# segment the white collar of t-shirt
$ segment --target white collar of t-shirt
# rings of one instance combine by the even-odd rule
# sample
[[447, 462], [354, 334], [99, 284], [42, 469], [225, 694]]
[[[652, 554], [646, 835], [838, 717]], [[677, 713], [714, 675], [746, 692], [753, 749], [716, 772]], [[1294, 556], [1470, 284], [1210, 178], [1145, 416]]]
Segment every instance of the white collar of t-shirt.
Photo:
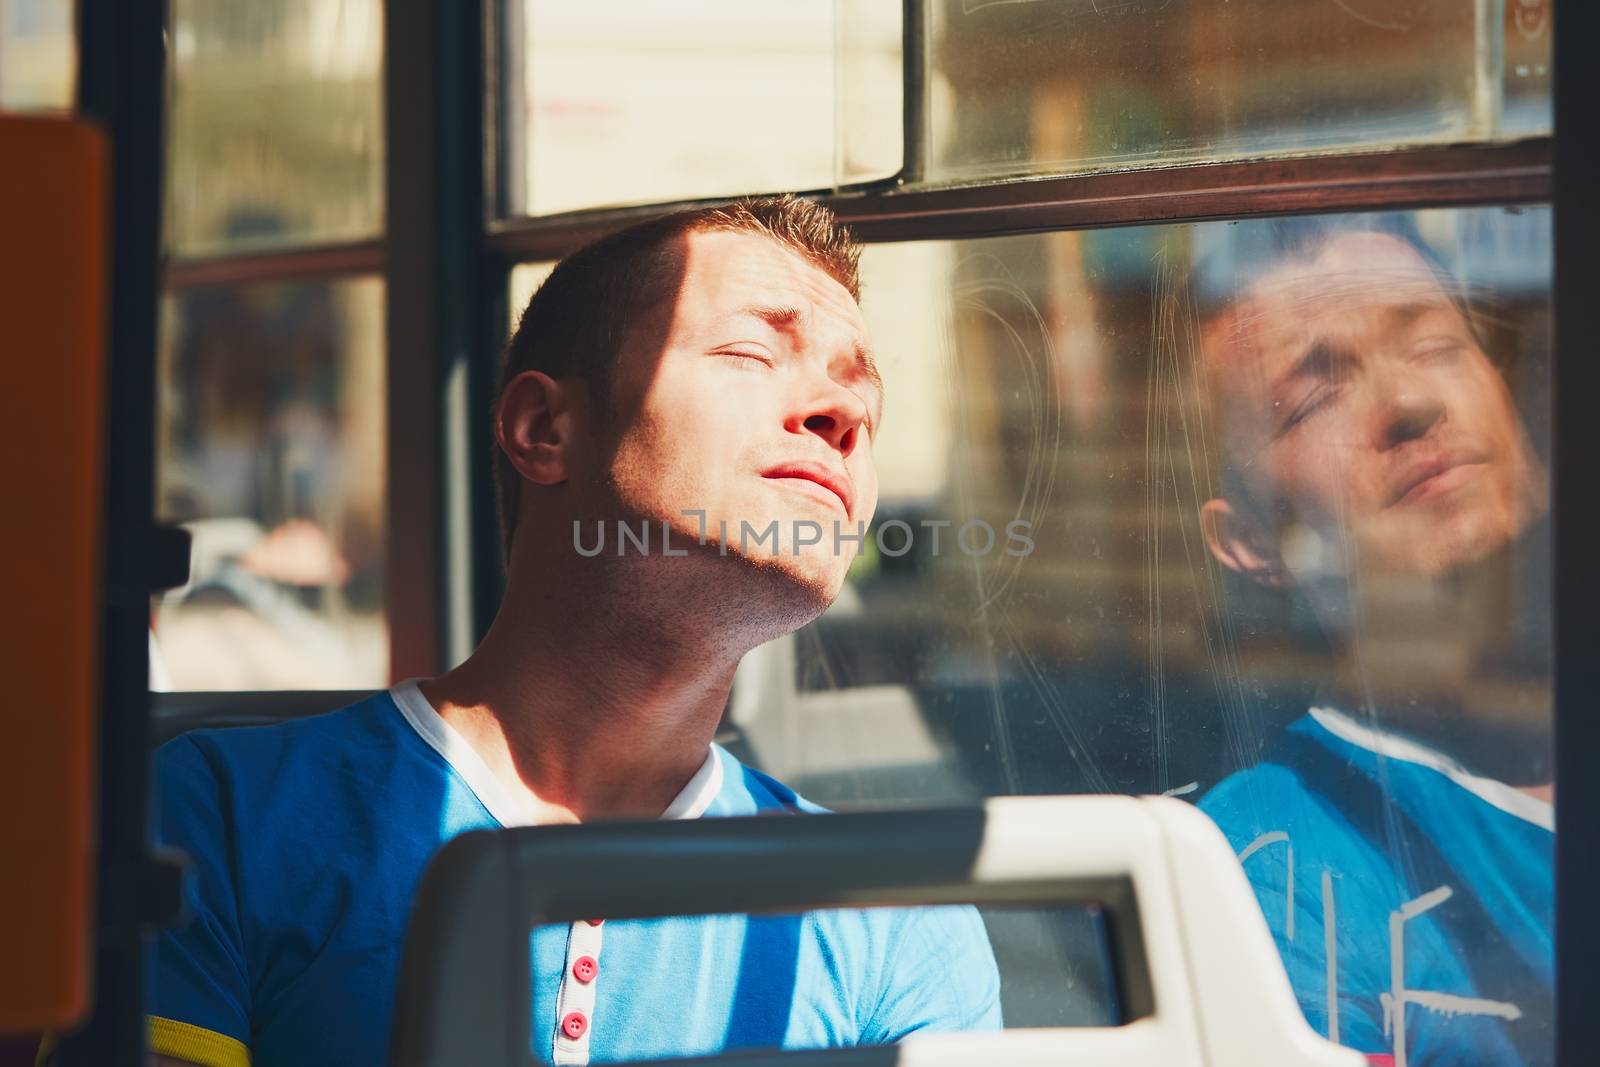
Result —
[[[421, 692], [417, 678], [399, 683], [389, 693], [412, 729], [452, 767], [496, 820], [506, 827], [535, 825], [533, 802], [504, 784], [465, 738], [440, 716]], [[604, 920], [580, 920], [570, 924], [556, 1005], [556, 1028], [550, 1039], [553, 1062], [561, 1067], [582, 1067], [589, 1062], [590, 1040], [600, 979]], [[703, 764], [659, 817], [663, 819], [689, 819], [701, 816], [721, 790], [723, 768], [714, 748], [709, 747]], [[574, 1018], [580, 1020], [576, 1038], [564, 1034], [563, 1029]], [[578, 966], [588, 966], [588, 978], [577, 977]]]
[[[410, 727], [451, 766], [495, 819], [506, 827], [535, 825], [532, 802], [506, 785], [462, 735], [439, 715], [421, 692], [418, 678], [397, 683], [389, 692]], [[723, 770], [714, 749], [709, 748], [701, 766], [662, 813], [661, 819], [695, 819], [704, 813], [722, 787]]]
[[1435, 771], [1494, 807], [1552, 832], [1555, 828], [1553, 805], [1496, 779], [1474, 775], [1455, 760], [1413, 740], [1364, 725], [1343, 712], [1327, 707], [1311, 707], [1309, 714], [1318, 725], [1343, 741], [1387, 758], [1419, 765]]

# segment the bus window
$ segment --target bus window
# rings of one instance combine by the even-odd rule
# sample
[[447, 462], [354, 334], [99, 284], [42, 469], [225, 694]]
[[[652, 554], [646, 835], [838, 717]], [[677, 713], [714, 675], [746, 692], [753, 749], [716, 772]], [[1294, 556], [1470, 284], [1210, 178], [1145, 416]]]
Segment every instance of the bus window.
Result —
[[[930, 111], [928, 180], [944, 181], [1033, 172], [1072, 172], [1153, 164], [1472, 140], [1497, 140], [1548, 132], [1551, 126], [1549, 4], [1542, 0], [1507, 1], [1500, 35], [1484, 24], [1483, 10], [1448, 0], [1424, 0], [1395, 9], [1366, 0], [1239, 0], [1188, 4], [1171, 0], [1107, 0], [1073, 5], [952, 0], [928, 3], [931, 78], [935, 95]], [[1349, 74], [1352, 58], [1360, 56], [1361, 77]]]
[[375, 0], [275, 0], [247, 5], [176, 0], [171, 3], [169, 137], [165, 243], [179, 255], [194, 256], [375, 237], [383, 220], [381, 55], [382, 5]]
[[165, 302], [158, 474], [159, 511], [165, 521], [185, 523], [193, 536], [190, 582], [160, 598], [156, 613], [156, 654], [172, 690], [357, 689], [383, 686], [388, 674], [383, 567], [385, 486], [381, 284], [372, 278], [326, 284], [296, 282], [186, 290]]
[[[389, 635], [385, 612], [386, 385], [382, 256], [359, 254], [332, 276], [229, 274], [226, 259], [377, 238], [383, 218], [382, 6], [372, 0], [335, 4], [280, 0], [248, 7], [180, 0], [170, 5], [165, 244], [171, 260], [161, 311], [156, 465], [158, 516], [187, 526], [194, 538], [191, 581], [155, 604], [152, 685], [173, 690], [334, 690], [376, 688], [388, 679]], [[205, 274], [222, 261], [221, 276]]]
[[[978, 801], [1009, 794], [1164, 794], [1190, 801], [1223, 829], [1312, 1028], [1380, 1064], [1481, 1059], [1533, 1067], [1554, 1059], [1551, 526], [1554, 457], [1552, 2], [1377, 4], [1375, 0], [915, 0], [608, 4], [603, 20], [553, 0], [430, 5], [428, 22], [378, 0], [171, 1], [169, 18], [146, 5], [143, 42], [90, 34], [84, 93], [125, 163], [166, 159], [162, 248], [122, 224], [116, 261], [163, 265], [154, 515], [195, 535], [193, 580], [154, 604], [151, 676], [163, 688], [231, 691], [167, 701], [165, 730], [281, 717], [459, 663], [487, 630], [504, 583], [487, 412], [507, 332], [553, 264], [597, 236], [690, 201], [788, 190], [833, 208], [863, 243], [863, 308], [888, 396], [871, 429], [881, 500], [839, 597], [814, 624], [748, 653], [727, 699], [708, 701], [727, 750], [836, 811]], [[1094, 915], [985, 911], [1006, 1019], [1031, 1026], [1089, 1025], [1117, 1017], [1094, 966]], [[0, 0], [0, 108], [71, 106], [72, 4]], [[106, 703], [104, 871], [139, 853], [145, 807], [143, 695], [120, 722]], [[107, 1011], [139, 998], [131, 907], [104, 940]], [[112, 75], [138, 70], [168, 85], [163, 145], [125, 142], [161, 125]], [[113, 322], [119, 367], [149, 368], [140, 342]], [[110, 1060], [112, 1023], [70, 1062]], [[85, 25], [109, 32], [111, 3], [84, 3]], [[404, 823], [391, 808], [364, 824], [373, 839]], [[151, 518], [121, 501], [113, 534]]]
[[11, 0], [0, 7], [0, 108], [13, 111], [66, 111], [71, 109], [75, 97], [76, 52], [73, 19], [74, 4], [69, 0]]
[[614, 204], [832, 186], [834, 177], [834, 5], [720, 0], [687, 6], [629, 2], [595, 12], [555, 0], [520, 0], [514, 6], [522, 25], [522, 107], [527, 115], [523, 186], [509, 191], [521, 212], [544, 214]]
[[843, 595], [816, 624], [745, 659], [731, 711], [753, 761], [830, 807], [944, 801], [1005, 793], [1160, 792], [1196, 800], [1226, 831], [1253, 884], [1314, 1027], [1372, 1054], [1497, 1047], [1501, 1062], [1549, 1062], [1553, 827], [1548, 491], [1550, 214], [1490, 208], [1218, 223], [871, 247], [865, 258], [864, 300], [890, 397], [876, 448], [882, 485], [879, 514]]

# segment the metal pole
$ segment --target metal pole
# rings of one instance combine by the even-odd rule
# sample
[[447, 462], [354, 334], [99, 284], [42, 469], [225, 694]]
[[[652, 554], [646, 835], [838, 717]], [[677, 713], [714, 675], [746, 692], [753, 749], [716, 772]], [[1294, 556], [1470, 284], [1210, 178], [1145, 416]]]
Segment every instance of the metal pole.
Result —
[[176, 904], [172, 870], [152, 865], [147, 838], [148, 633], [151, 590], [187, 567], [186, 542], [156, 529], [153, 512], [158, 276], [161, 230], [166, 3], [162, 0], [81, 0], [79, 109], [105, 126], [111, 146], [112, 186], [108, 333], [105, 600], [101, 676], [99, 895], [94, 1008], [88, 1025], [61, 1046], [60, 1063], [139, 1067], [143, 1062], [143, 930]]
[[391, 625], [391, 672], [396, 676], [431, 674], [454, 664], [474, 646], [483, 612], [481, 531], [494, 506], [488, 477], [488, 425], [485, 377], [493, 374], [492, 323], [482, 321], [487, 300], [483, 240], [485, 213], [484, 0], [392, 0], [385, 8], [385, 78], [387, 170], [386, 251], [389, 430], [389, 597]]
[[1556, 1037], [1557, 1063], [1569, 1067], [1591, 1063], [1600, 1042], [1600, 1015], [1592, 1008], [1600, 994], [1600, 978], [1591, 961], [1600, 939], [1600, 917], [1593, 904], [1600, 899], [1600, 851], [1594, 820], [1600, 811], [1600, 780], [1593, 772], [1600, 759], [1600, 672], [1594, 667], [1595, 611], [1600, 602], [1600, 500], [1592, 486], [1595, 439], [1592, 408], [1600, 389], [1593, 342], [1600, 330], [1600, 309], [1592, 296], [1600, 280], [1595, 258], [1600, 247], [1600, 206], [1595, 195], [1600, 173], [1592, 111], [1600, 87], [1590, 50], [1598, 22], [1591, 4], [1562, 4], [1554, 28], [1555, 157], [1554, 176], [1555, 289], [1554, 442], [1553, 462], [1556, 628], [1555, 740], [1557, 795]]

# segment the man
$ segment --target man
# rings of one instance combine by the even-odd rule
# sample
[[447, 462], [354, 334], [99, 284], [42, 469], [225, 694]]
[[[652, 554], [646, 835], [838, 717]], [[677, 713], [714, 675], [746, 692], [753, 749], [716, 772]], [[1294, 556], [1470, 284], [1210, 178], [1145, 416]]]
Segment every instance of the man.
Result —
[[1517, 678], [1483, 649], [1542, 643], [1549, 633], [1530, 621], [1550, 609], [1542, 574], [1547, 481], [1504, 382], [1486, 353], [1458, 288], [1406, 221], [1353, 218], [1245, 224], [1230, 229], [1238, 278], [1224, 285], [1201, 325], [1201, 369], [1222, 454], [1222, 491], [1201, 506], [1202, 533], [1215, 560], [1256, 586], [1294, 593], [1309, 605], [1333, 647], [1332, 668], [1314, 705], [1256, 765], [1221, 782], [1200, 802], [1237, 849], [1275, 935], [1305, 1013], [1316, 1028], [1384, 1063], [1533, 1065], [1552, 1063], [1553, 790], [1549, 760], [1548, 645], [1534, 682]]
[[[711, 743], [742, 654], [815, 618], [835, 597], [878, 497], [871, 438], [882, 412], [881, 388], [858, 305], [857, 249], [824, 209], [787, 197], [677, 214], [606, 238], [563, 261], [533, 298], [511, 343], [495, 420], [508, 582], [504, 604], [479, 649], [457, 669], [325, 716], [268, 728], [194, 733], [165, 746], [156, 761], [161, 838], [192, 855], [191, 924], [161, 938], [150, 1004], [152, 1050], [168, 1061], [269, 1066], [383, 1062], [404, 923], [423, 865], [447, 838], [469, 828], [633, 818], [799, 812], [819, 809]], [[560, 1064], [709, 1053], [741, 1046], [813, 1047], [893, 1042], [917, 1030], [998, 1027], [998, 978], [981, 922], [971, 909], [832, 911], [796, 917], [593, 921], [533, 933], [534, 1055]]]

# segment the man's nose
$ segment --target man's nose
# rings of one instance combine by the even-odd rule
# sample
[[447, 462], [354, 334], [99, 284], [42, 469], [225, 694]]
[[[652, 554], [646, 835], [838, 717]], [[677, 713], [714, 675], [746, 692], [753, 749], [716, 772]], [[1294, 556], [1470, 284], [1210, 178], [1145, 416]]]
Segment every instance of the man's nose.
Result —
[[1437, 390], [1422, 375], [1415, 373], [1403, 373], [1390, 376], [1381, 387], [1389, 392], [1383, 400], [1384, 417], [1382, 426], [1383, 446], [1389, 449], [1424, 437], [1446, 418], [1447, 406]]
[[849, 456], [859, 444], [868, 413], [865, 402], [854, 392], [831, 379], [809, 402], [798, 407], [787, 421], [786, 428], [793, 433], [808, 433], [818, 435], [843, 456]]

